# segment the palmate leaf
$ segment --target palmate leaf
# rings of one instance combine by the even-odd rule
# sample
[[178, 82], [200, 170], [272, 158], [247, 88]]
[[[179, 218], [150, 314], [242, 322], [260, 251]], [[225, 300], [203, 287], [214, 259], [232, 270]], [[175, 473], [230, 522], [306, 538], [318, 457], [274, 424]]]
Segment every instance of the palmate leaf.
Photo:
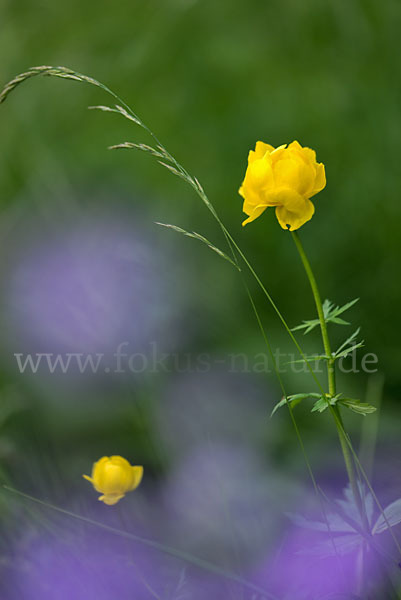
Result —
[[334, 406], [338, 401], [340, 396], [338, 393], [338, 395], [331, 397], [327, 395], [323, 396], [320, 397], [314, 404], [311, 410], [311, 412], [317, 412], [321, 413], [325, 411], [328, 407], [330, 405]]
[[315, 320], [305, 320], [299, 325], [290, 330], [295, 331], [305, 329], [304, 334], [306, 334], [313, 330], [315, 327], [319, 326], [320, 323], [318, 319], [313, 319]]
[[378, 534], [382, 533], [388, 529], [390, 524], [391, 527], [400, 523], [401, 523], [401, 499], [398, 499], [386, 507], [383, 511], [387, 520], [387, 524], [384, 518], [383, 514], [380, 515], [372, 529], [372, 534]]
[[351, 524], [344, 520], [340, 514], [330, 512], [326, 514], [327, 522], [307, 519], [307, 518], [300, 514], [287, 512], [286, 515], [294, 524], [303, 529], [325, 533], [333, 532], [334, 533], [356, 533], [355, 529]]
[[[338, 316], [350, 309], [357, 301], [358, 303], [359, 297], [341, 306], [337, 306], [333, 304], [330, 300], [326, 299], [323, 304], [323, 311], [325, 322], [328, 323], [330, 322], [341, 325], [347, 325], [351, 324]], [[319, 319], [313, 319], [311, 320], [305, 320], [299, 325], [293, 328], [292, 331], [300, 330], [305, 329], [304, 334], [306, 334], [313, 330], [316, 327], [320, 325]]]
[[186, 236], [200, 241], [205, 244], [213, 251], [226, 260], [240, 271], [240, 267], [226, 254], [221, 250], [215, 246], [208, 240], [203, 236], [195, 232], [189, 232], [180, 227], [171, 224], [167, 224], [158, 222], [155, 223], [158, 225], [167, 228], [171, 229]]
[[287, 397], [283, 397], [274, 407], [271, 413], [270, 418], [276, 413], [278, 409], [290, 403], [293, 407], [294, 406], [303, 400], [309, 398], [322, 398], [321, 394], [317, 393], [301, 393], [293, 395]]
[[320, 395], [319, 399], [315, 402], [310, 412], [317, 412], [321, 413], [325, 411], [329, 405], [335, 406], [333, 405], [339, 404], [347, 408], [360, 415], [365, 416], [368, 414], [373, 413], [376, 409], [373, 405], [363, 402], [357, 399], [343, 398], [341, 393], [334, 396], [324, 395]]
[[335, 358], [337, 359], [348, 356], [350, 354], [355, 350], [360, 348], [364, 346], [364, 341], [361, 341], [347, 348], [338, 354], [336, 354]]
[[[325, 498], [329, 504], [329, 508], [326, 512], [326, 519], [323, 521], [310, 519], [298, 513], [294, 514], [290, 513], [287, 515], [294, 523], [300, 527], [316, 531], [346, 534], [351, 533], [361, 533], [362, 524], [360, 512], [349, 484], [344, 488], [342, 497], [332, 500]], [[373, 522], [374, 504], [373, 496], [365, 488], [360, 482], [358, 484], [361, 500], [364, 502], [365, 512], [370, 526]]]
[[275, 405], [271, 413], [270, 418], [272, 418], [279, 408], [281, 408], [286, 405], [289, 400], [286, 400], [288, 399], [284, 397]]
[[376, 411], [376, 407], [370, 404], [361, 401], [357, 399], [340, 398], [338, 402], [343, 406], [347, 408], [360, 415], [365, 416], [372, 413]]
[[[334, 501], [334, 505], [343, 519], [354, 528], [356, 527], [362, 526], [360, 511], [355, 502], [355, 497], [350, 485], [349, 483], [343, 491], [343, 498], [338, 498]], [[374, 499], [370, 491], [360, 482], [358, 482], [358, 487], [361, 499], [364, 504], [365, 512], [369, 525], [372, 525], [374, 517], [375, 504]]]
[[349, 336], [340, 346], [335, 353], [335, 358], [345, 357], [357, 349], [364, 346], [364, 340], [356, 343], [356, 339], [360, 332], [360, 328], [359, 328]]
[[333, 406], [338, 403], [343, 403], [343, 405], [357, 413], [365, 415], [377, 409], [367, 403], [363, 403], [358, 400], [348, 399], [346, 398], [342, 399], [340, 394], [333, 396], [327, 394], [313, 393], [301, 393], [286, 397], [288, 398], [283, 397], [275, 406], [271, 414], [271, 418], [278, 409], [286, 405], [287, 402], [294, 406], [303, 400], [310, 398], [316, 400], [312, 407], [311, 412], [316, 412], [323, 413], [330, 405]]
[[330, 314], [331, 318], [337, 318], [338, 316], [346, 311], [356, 304], [359, 300], [359, 298], [356, 298], [342, 306], [336, 306], [327, 299], [323, 302], [323, 309], [326, 319]]
[[333, 406], [339, 404], [347, 408], [360, 415], [365, 416], [368, 414], [373, 413], [376, 409], [373, 405], [363, 402], [357, 399], [343, 398], [341, 393], [333, 396], [327, 394], [323, 395], [316, 394], [313, 396], [309, 393], [309, 397], [318, 397], [311, 410], [311, 412], [316, 412], [323, 413], [330, 405]]
[[[349, 485], [345, 488], [343, 498], [339, 498], [330, 503], [330, 508], [326, 513], [326, 521], [311, 519], [299, 514], [287, 513], [292, 522], [299, 527], [327, 535], [327, 537], [298, 552], [299, 553], [323, 557], [349, 554], [366, 543], [366, 537], [363, 533], [364, 529], [359, 509], [356, 504], [354, 496]], [[376, 519], [374, 512], [375, 505], [373, 495], [359, 482], [358, 486], [370, 529], [371, 535], [379, 535], [385, 532], [390, 528], [401, 523], [401, 497], [388, 505]]]

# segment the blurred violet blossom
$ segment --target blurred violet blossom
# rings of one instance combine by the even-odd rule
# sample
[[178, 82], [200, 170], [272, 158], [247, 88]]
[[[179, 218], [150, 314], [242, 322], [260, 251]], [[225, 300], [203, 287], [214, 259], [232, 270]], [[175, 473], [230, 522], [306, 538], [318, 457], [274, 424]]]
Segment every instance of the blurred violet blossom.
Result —
[[[220, 600], [224, 598], [235, 600], [253, 599], [252, 583], [248, 586], [224, 576], [195, 566], [188, 561], [175, 558], [163, 552], [133, 541], [90, 528], [73, 534], [68, 529], [60, 530], [58, 537], [48, 534], [24, 543], [20, 553], [14, 553], [13, 568], [3, 572], [0, 588], [8, 600], [150, 600], [154, 598], [178, 600]], [[264, 596], [259, 595], [257, 600], [264, 600]]]
[[164, 529], [164, 537], [172, 544], [199, 555], [210, 561], [223, 562], [233, 570], [239, 567], [243, 568], [264, 554], [273, 541], [277, 528], [277, 506], [273, 496], [278, 494], [283, 502], [280, 486], [274, 489], [274, 477], [269, 479], [265, 466], [256, 454], [240, 446], [206, 443], [195, 448], [183, 458], [172, 471], [163, 489], [163, 508], [168, 517]]
[[[317, 600], [321, 598], [345, 599], [358, 598], [379, 598], [388, 584], [388, 573], [397, 565], [391, 555], [387, 538], [380, 539], [388, 527], [383, 516], [377, 513], [372, 495], [360, 484], [360, 491], [374, 544], [368, 545], [362, 533], [362, 521], [352, 493], [348, 486], [344, 491], [342, 497], [336, 499], [330, 505], [326, 504], [325, 517], [320, 510], [314, 518], [307, 518], [300, 514], [288, 514], [291, 523], [284, 536], [282, 545], [272, 558], [261, 569], [255, 581], [269, 585], [273, 592], [286, 599], [297, 600]], [[394, 526], [401, 521], [401, 501], [397, 500], [384, 509], [388, 522]]]
[[150, 342], [165, 342], [171, 331], [168, 324], [172, 317], [169, 299], [171, 293], [164, 269], [165, 263], [154, 250], [154, 241], [140, 233], [136, 224], [108, 216], [69, 224], [55, 232], [37, 230], [17, 251], [17, 259], [10, 274], [5, 294], [9, 334], [13, 341], [13, 349], [23, 351], [64, 353], [68, 352], [113, 353], [121, 342], [128, 342], [131, 353], [145, 351]]

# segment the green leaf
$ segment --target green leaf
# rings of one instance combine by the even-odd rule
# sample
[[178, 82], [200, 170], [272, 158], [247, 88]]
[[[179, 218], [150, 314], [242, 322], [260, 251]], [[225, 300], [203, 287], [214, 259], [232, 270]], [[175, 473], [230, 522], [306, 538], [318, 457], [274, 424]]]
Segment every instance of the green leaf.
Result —
[[271, 413], [270, 418], [272, 418], [275, 413], [276, 413], [278, 409], [286, 405], [288, 400], [287, 399], [286, 397], [283, 397], [274, 407]]
[[313, 330], [315, 327], [319, 326], [320, 323], [318, 319], [313, 319], [315, 320], [304, 320], [303, 323], [291, 329], [291, 331], [295, 331], [303, 329], [305, 329], [304, 334], [306, 334]]
[[316, 393], [298, 393], [300, 394], [291, 395], [287, 397], [283, 397], [274, 407], [270, 416], [272, 417], [276, 412], [280, 408], [284, 406], [288, 403], [290, 403], [294, 406], [301, 402], [303, 399], [312, 398], [320, 398], [322, 394]]
[[350, 323], [341, 318], [337, 317], [334, 317], [330, 319], [330, 322], [337, 324], [345, 325], [349, 325]]
[[325, 317], [329, 314], [331, 310], [334, 306], [334, 303], [329, 300], [330, 299], [325, 299], [322, 306], [324, 315]]
[[376, 411], [376, 407], [367, 403], [361, 402], [360, 400], [347, 398], [341, 398], [339, 401], [340, 404], [358, 414], [365, 416], [372, 413]]
[[335, 358], [340, 358], [346, 356], [356, 349], [360, 348], [364, 345], [364, 341], [359, 342], [355, 343], [355, 341], [361, 329], [359, 328], [349, 336], [340, 346], [335, 353]]
[[321, 413], [328, 408], [328, 404], [326, 398], [322, 398], [324, 397], [321, 398], [315, 402], [311, 410], [311, 412], [317, 412]]
[[339, 352], [349, 344], [353, 342], [354, 342], [360, 331], [360, 328], [357, 329], [357, 330], [352, 333], [338, 349], [337, 352]]
[[203, 236], [195, 232], [189, 232], [175, 225], [156, 222], [157, 225], [171, 229], [188, 237], [195, 239], [204, 243], [213, 251], [226, 260], [239, 270], [240, 268], [230, 257], [221, 250], [215, 246], [208, 240]]
[[329, 404], [330, 405], [334, 406], [339, 400], [341, 394], [338, 394], [332, 397], [326, 394], [325, 396], [320, 395], [320, 397], [314, 404], [311, 410], [311, 412], [317, 412], [321, 413], [328, 408]]
[[333, 312], [334, 316], [338, 316], [339, 315], [346, 311], [356, 304], [359, 300], [359, 298], [356, 298], [351, 301], [347, 303], [341, 307], [336, 307]]
[[292, 402], [296, 400], [300, 400], [308, 398], [320, 398], [321, 396], [321, 394], [317, 393], [301, 393], [297, 394], [288, 396], [288, 399]]
[[284, 364], [288, 365], [291, 364], [296, 364], [309, 362], [315, 362], [323, 360], [328, 360], [331, 358], [325, 355], [310, 355], [300, 359], [290, 361]]
[[[343, 313], [347, 310], [351, 308], [360, 298], [357, 298], [353, 300], [342, 306], [335, 306], [331, 301], [327, 299], [324, 301], [322, 306], [323, 308], [324, 319], [326, 323], [330, 323], [330, 322], [341, 325], [347, 325], [351, 324], [338, 316]], [[306, 334], [313, 330], [316, 327], [320, 325], [319, 319], [315, 319], [311, 320], [305, 320], [299, 325], [293, 328], [292, 331], [296, 331], [298, 330], [305, 329], [304, 334]]]
[[347, 348], [338, 354], [335, 355], [336, 359], [343, 357], [345, 357], [350, 354], [355, 350], [360, 348], [364, 346], [364, 341], [362, 341], [360, 342]]

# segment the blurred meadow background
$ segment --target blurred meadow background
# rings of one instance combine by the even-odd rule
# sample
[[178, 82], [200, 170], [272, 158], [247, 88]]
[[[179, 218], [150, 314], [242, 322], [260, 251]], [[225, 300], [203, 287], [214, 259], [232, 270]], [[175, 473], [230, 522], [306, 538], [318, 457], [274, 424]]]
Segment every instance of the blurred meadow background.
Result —
[[[143, 131], [116, 115], [86, 110], [91, 105], [110, 104], [103, 91], [83, 84], [37, 77], [16, 90], [0, 109], [2, 149], [0, 164], [1, 341], [0, 476], [5, 484], [70, 511], [172, 546], [238, 573], [245, 568], [262, 573], [264, 564], [278, 554], [287, 522], [284, 512], [310, 506], [313, 491], [287, 410], [269, 415], [282, 394], [273, 373], [251, 368], [232, 368], [231, 355], [245, 354], [251, 364], [266, 349], [237, 271], [201, 244], [156, 226], [158, 220], [201, 233], [221, 248], [225, 246], [221, 232], [193, 191], [146, 155], [126, 150], [111, 152], [106, 147], [126, 141], [150, 143]], [[365, 349], [378, 356], [378, 373], [339, 374], [341, 386], [351, 397], [368, 398], [381, 409], [364, 421], [357, 415], [345, 414], [346, 423], [384, 502], [401, 495], [400, 421], [401, 357], [400, 335], [401, 187], [401, 3], [397, 0], [238, 0], [183, 0], [33, 2], [0, 0], [1, 85], [33, 65], [64, 65], [104, 82], [132, 107], [179, 161], [199, 179], [229, 230], [252, 262], [291, 326], [315, 315], [313, 299], [290, 236], [280, 228], [271, 210], [243, 230], [242, 200], [238, 194], [249, 150], [260, 139], [275, 146], [295, 140], [317, 150], [318, 160], [326, 164], [327, 188], [315, 198], [316, 215], [300, 232], [319, 281], [322, 296], [340, 305], [358, 296], [360, 300], [346, 316], [362, 329]], [[75, 589], [58, 588], [60, 562], [90, 588], [85, 559], [90, 573], [106, 560], [96, 529], [2, 490], [0, 496], [2, 598], [45, 599], [79, 597]], [[340, 490], [347, 483], [336, 434], [328, 415], [311, 414], [305, 404], [295, 412], [315, 474], [325, 490]], [[118, 453], [146, 469], [142, 486], [114, 509], [98, 504], [96, 493], [81, 477], [100, 456]], [[220, 591], [203, 573], [190, 593], [185, 570], [139, 544], [132, 549], [142, 574], [157, 574], [160, 598], [241, 598], [232, 589]], [[19, 371], [14, 353], [104, 353], [111, 362], [95, 374]], [[290, 341], [253, 281], [249, 281], [272, 344], [283, 353], [295, 353]], [[310, 391], [310, 378], [287, 369], [283, 375], [288, 392]], [[135, 356], [135, 372], [114, 373], [113, 355], [124, 342], [123, 353]], [[112, 566], [101, 587], [114, 590], [104, 598], [132, 598], [114, 584], [123, 577]], [[298, 338], [308, 352], [321, 351], [319, 332]], [[135, 578], [136, 598], [152, 598], [152, 593]], [[155, 368], [140, 368], [140, 361], [151, 366], [153, 354], [169, 357]], [[334, 343], [341, 342], [350, 327], [333, 329]]]

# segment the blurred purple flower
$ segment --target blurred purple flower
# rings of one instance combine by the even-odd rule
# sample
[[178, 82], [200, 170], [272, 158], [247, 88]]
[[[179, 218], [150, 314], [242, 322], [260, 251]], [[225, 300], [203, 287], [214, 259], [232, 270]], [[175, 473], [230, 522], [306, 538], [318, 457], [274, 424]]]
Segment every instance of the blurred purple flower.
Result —
[[313, 532], [292, 528], [285, 535], [282, 543], [273, 557], [262, 566], [255, 578], [260, 585], [267, 585], [279, 597], [286, 600], [319, 600], [326, 598], [350, 599], [355, 588], [355, 565], [354, 561], [342, 558], [339, 563], [337, 557], [323, 558], [304, 554], [303, 551], [315, 544], [322, 538]]
[[164, 508], [167, 512], [165, 537], [172, 543], [193, 553], [200, 554], [211, 561], [222, 562], [234, 569], [239, 566], [244, 567], [262, 554], [271, 543], [277, 524], [274, 495], [280, 495], [280, 487], [274, 490], [274, 479], [270, 479], [257, 455], [239, 446], [215, 444], [199, 446], [186, 456], [172, 473], [163, 491], [164, 501]]
[[148, 586], [160, 588], [160, 566], [155, 556], [145, 550], [134, 545], [131, 550], [125, 540], [108, 535], [76, 535], [73, 541], [66, 531], [67, 541], [49, 536], [33, 541], [23, 555], [15, 558], [14, 569], [19, 574], [4, 580], [13, 594], [9, 599], [40, 600], [87, 600], [91, 598], [98, 600], [110, 600], [115, 598], [121, 600], [144, 600], [151, 597]]
[[[333, 501], [326, 509], [325, 518], [320, 510], [317, 518], [306, 518], [299, 514], [290, 514], [290, 519], [294, 525], [289, 528], [281, 547], [269, 564], [262, 568], [257, 581], [269, 584], [275, 593], [292, 600], [317, 600], [323, 598], [377, 598], [384, 590], [389, 581], [382, 577], [389, 568], [396, 566], [386, 547], [376, 541], [376, 535], [386, 531], [385, 521], [382, 516], [375, 515], [373, 497], [360, 486], [360, 493], [365, 505], [367, 519], [371, 528], [373, 545], [368, 543], [360, 533], [362, 525], [361, 518], [351, 491], [349, 487], [345, 489], [343, 497]], [[398, 507], [401, 502], [397, 501], [384, 510], [391, 524], [400, 522]]]
[[131, 352], [142, 352], [149, 342], [166, 339], [169, 303], [166, 299], [169, 293], [163, 273], [163, 262], [154, 253], [151, 240], [143, 237], [135, 225], [110, 217], [70, 225], [56, 232], [43, 231], [18, 250], [19, 259], [14, 266], [6, 293], [10, 334], [15, 349], [18, 340], [26, 350], [33, 352], [108, 352], [112, 353], [121, 342], [129, 341]]
[[[175, 600], [219, 600], [223, 599], [242, 600], [254, 598], [252, 588], [223, 576], [195, 566], [187, 561], [177, 559], [145, 545], [92, 529], [78, 531], [73, 525], [72, 530], [60, 529], [58, 538], [50, 534], [21, 545], [20, 553], [14, 553], [12, 569], [3, 573], [0, 588], [8, 600], [126, 600], [149, 600], [153, 598]], [[264, 600], [264, 595], [259, 595], [257, 600]]]

